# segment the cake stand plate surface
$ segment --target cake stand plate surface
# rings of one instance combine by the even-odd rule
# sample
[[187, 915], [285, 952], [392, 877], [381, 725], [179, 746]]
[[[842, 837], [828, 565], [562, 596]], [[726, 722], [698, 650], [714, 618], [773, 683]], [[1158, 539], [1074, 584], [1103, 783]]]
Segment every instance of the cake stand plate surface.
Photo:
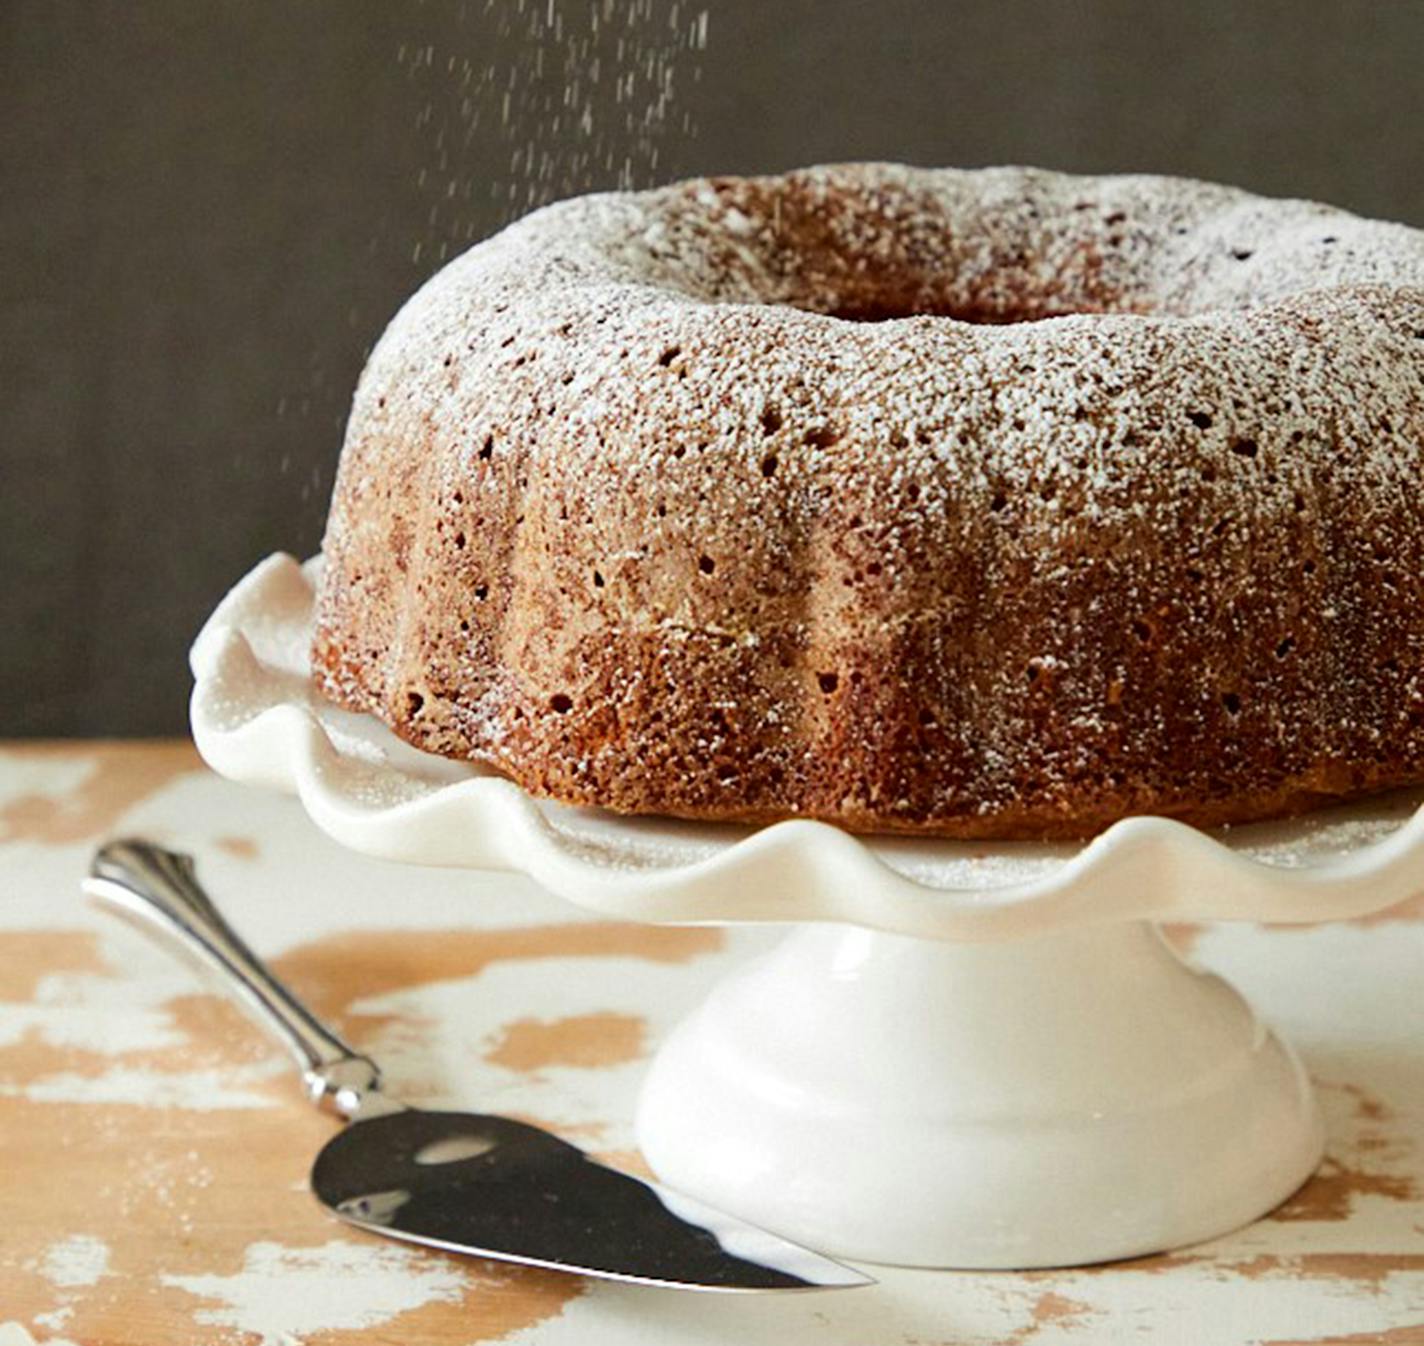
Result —
[[1404, 791], [1290, 821], [1205, 833], [1162, 818], [1125, 819], [1087, 844], [970, 843], [856, 836], [803, 819], [758, 829], [625, 818], [538, 801], [498, 774], [416, 752], [372, 719], [327, 704], [311, 687], [307, 659], [316, 568], [278, 554], [261, 563], [222, 601], [193, 646], [192, 730], [202, 755], [223, 776], [297, 794], [316, 823], [345, 846], [392, 861], [522, 871], [565, 899], [626, 920], [687, 923], [796, 922], [780, 947], [733, 975], [671, 1037], [652, 1064], [638, 1113], [643, 1153], [666, 1183], [831, 1253], [920, 1266], [1021, 1267], [1090, 1262], [1179, 1246], [1236, 1228], [1280, 1203], [1316, 1167], [1323, 1142], [1315, 1100], [1297, 1059], [1226, 982], [1183, 963], [1157, 933], [1159, 920], [1237, 919], [1304, 922], [1359, 916], [1400, 902], [1424, 886], [1424, 793]]

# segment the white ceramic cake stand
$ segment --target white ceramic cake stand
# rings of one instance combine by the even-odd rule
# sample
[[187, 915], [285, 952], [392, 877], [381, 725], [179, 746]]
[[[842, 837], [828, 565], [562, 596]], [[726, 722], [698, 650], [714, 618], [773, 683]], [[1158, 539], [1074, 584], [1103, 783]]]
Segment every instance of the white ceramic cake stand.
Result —
[[522, 871], [565, 899], [620, 918], [649, 922], [796, 922], [776, 950], [734, 974], [670, 1037], [651, 1066], [638, 1111], [638, 1137], [649, 1163], [668, 1184], [832, 1254], [911, 1265], [1000, 1268], [1082, 1263], [1151, 1252], [1219, 1235], [1272, 1209], [1309, 1175], [1322, 1154], [1322, 1126], [1302, 1065], [1229, 984], [1180, 960], [1154, 924], [1167, 918], [1305, 922], [1357, 916], [1396, 903], [1424, 885], [1424, 816], [1417, 791], [1292, 821], [1210, 835], [1160, 818], [1127, 819], [1086, 845], [973, 844], [851, 836], [825, 824], [794, 820], [758, 830], [617, 817], [538, 802], [501, 777], [414, 751], [369, 718], [339, 711], [315, 696], [306, 674], [313, 571], [276, 555], [249, 574], [218, 607], [194, 646], [193, 734], [204, 758], [225, 777], [297, 793], [317, 824], [341, 843], [373, 856], [412, 863]]

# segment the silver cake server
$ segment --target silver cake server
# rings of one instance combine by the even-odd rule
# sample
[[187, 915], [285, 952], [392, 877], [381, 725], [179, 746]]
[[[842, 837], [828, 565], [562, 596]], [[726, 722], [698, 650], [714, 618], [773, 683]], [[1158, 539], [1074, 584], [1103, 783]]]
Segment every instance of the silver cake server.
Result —
[[678, 1288], [731, 1291], [833, 1288], [875, 1283], [862, 1273], [654, 1184], [601, 1164], [579, 1149], [534, 1126], [492, 1115], [407, 1108], [382, 1093], [379, 1068], [322, 1025], [233, 932], [197, 881], [192, 859], [138, 839], [108, 843], [98, 851], [83, 886], [88, 895], [194, 958], [288, 1047], [300, 1066], [310, 1099], [351, 1123], [320, 1150], [310, 1178], [317, 1200], [340, 1218], [363, 1229], [435, 1248], [620, 1280]]

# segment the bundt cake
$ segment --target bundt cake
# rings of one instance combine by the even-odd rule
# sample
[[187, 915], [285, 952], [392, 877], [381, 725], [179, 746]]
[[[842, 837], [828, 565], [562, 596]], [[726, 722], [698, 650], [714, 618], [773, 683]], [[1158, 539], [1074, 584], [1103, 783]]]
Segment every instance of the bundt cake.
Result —
[[355, 396], [326, 533], [313, 652], [314, 678], [328, 698], [377, 716], [421, 749], [491, 764], [537, 795], [625, 812], [750, 821], [812, 816], [855, 829], [1003, 838], [1084, 836], [1128, 814], [1155, 813], [1207, 825], [1272, 817], [1424, 775], [1424, 233], [1307, 202], [1265, 199], [1223, 186], [1152, 176], [1080, 177], [1022, 168], [959, 171], [856, 164], [567, 200], [530, 215], [446, 266], [401, 310], [374, 351]]

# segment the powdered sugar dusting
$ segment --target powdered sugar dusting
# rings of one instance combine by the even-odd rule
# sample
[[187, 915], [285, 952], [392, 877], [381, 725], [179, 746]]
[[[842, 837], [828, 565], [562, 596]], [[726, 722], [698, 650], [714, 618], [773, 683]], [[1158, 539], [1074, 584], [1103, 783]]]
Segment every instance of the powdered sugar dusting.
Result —
[[[429, 139], [429, 157], [416, 182], [429, 204], [426, 228], [411, 257], [416, 266], [442, 261], [469, 244], [492, 199], [505, 220], [559, 197], [610, 184], [626, 190], [657, 180], [669, 141], [685, 140], [696, 132], [691, 113], [678, 94], [700, 78], [699, 54], [708, 42], [709, 14], [706, 5], [677, 0], [461, 0], [454, 14], [457, 43], [448, 47], [427, 39], [417, 14], [397, 56], [415, 92], [427, 95], [416, 113], [417, 126]], [[470, 173], [469, 154], [493, 144], [505, 155], [504, 171], [493, 174]]]

